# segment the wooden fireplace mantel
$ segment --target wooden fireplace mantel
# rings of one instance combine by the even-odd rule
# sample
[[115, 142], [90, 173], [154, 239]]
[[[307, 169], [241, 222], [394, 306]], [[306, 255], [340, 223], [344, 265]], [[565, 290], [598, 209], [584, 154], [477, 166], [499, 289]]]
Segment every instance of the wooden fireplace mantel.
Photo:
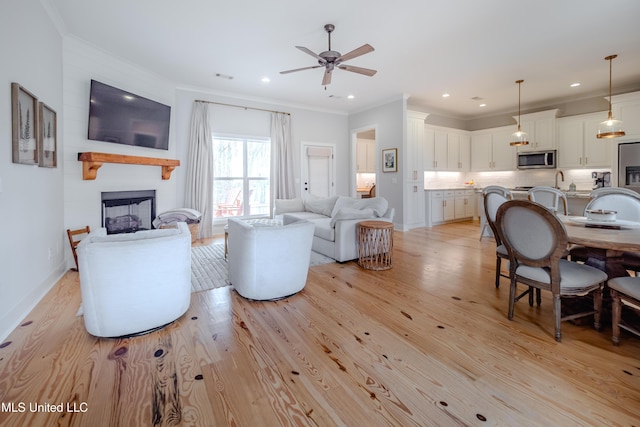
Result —
[[162, 166], [162, 180], [169, 180], [172, 172], [177, 166], [180, 166], [180, 160], [124, 155], [93, 152], [82, 152], [78, 154], [78, 161], [83, 161], [83, 180], [95, 180], [96, 178], [98, 169], [105, 163], [115, 163], [158, 166]]

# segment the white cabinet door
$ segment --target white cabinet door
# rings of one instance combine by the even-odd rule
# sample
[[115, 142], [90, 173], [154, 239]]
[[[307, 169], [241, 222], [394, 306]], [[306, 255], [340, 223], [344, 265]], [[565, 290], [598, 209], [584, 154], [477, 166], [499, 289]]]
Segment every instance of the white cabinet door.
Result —
[[455, 190], [454, 209], [454, 219], [460, 219], [465, 217], [465, 201], [464, 190]]
[[436, 130], [434, 133], [435, 137], [434, 146], [434, 166], [433, 170], [446, 170], [448, 166], [447, 162], [448, 154], [448, 136], [447, 132], [441, 131]]
[[585, 120], [584, 133], [584, 166], [587, 168], [612, 168], [611, 147], [607, 139], [599, 139], [596, 137], [598, 125], [604, 120], [600, 117], [596, 116]]
[[433, 129], [424, 128], [423, 151], [423, 161], [424, 169], [429, 171], [435, 169], [435, 133]]
[[471, 166], [470, 138], [470, 135], [460, 135], [459, 142], [459, 155], [460, 171], [469, 171]]
[[434, 192], [431, 196], [431, 223], [439, 223], [444, 221], [443, 196], [442, 192], [438, 193]]
[[491, 170], [493, 160], [492, 157], [492, 136], [491, 132], [486, 134], [479, 134], [471, 136], [471, 171], [487, 171]]
[[550, 150], [556, 148], [556, 144], [555, 131], [556, 131], [555, 124], [556, 118], [543, 118], [535, 121], [535, 151], [544, 150]]
[[583, 167], [584, 156], [583, 153], [583, 120], [579, 119], [558, 120], [558, 166], [561, 168], [579, 168]]
[[492, 170], [501, 171], [516, 170], [516, 149], [508, 144], [513, 130], [505, 129], [493, 133], [493, 145], [492, 149], [493, 161], [493, 165]]
[[406, 211], [406, 226], [409, 228], [419, 227], [424, 226], [425, 216], [424, 187], [415, 183], [409, 183], [407, 186]]
[[460, 136], [457, 134], [449, 132], [447, 135], [447, 170], [454, 171], [460, 171], [460, 164], [459, 160], [460, 154]]
[[409, 117], [407, 120], [407, 149], [406, 164], [405, 168], [406, 172], [406, 179], [409, 181], [424, 181], [423, 174], [424, 169], [423, 165], [424, 127], [424, 119]]
[[443, 199], [443, 215], [444, 221], [449, 221], [455, 219], [455, 198], [454, 191], [445, 191]]

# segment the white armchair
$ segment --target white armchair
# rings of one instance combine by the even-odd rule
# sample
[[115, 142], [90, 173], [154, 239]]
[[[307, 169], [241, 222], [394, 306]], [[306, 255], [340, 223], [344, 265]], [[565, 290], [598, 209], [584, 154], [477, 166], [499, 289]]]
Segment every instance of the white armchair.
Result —
[[102, 337], [117, 337], [141, 334], [161, 327], [177, 319], [186, 312], [190, 304], [191, 282], [191, 234], [186, 223], [180, 222], [177, 229], [146, 230], [133, 233], [107, 235], [104, 228], [93, 231], [79, 243], [77, 250], [80, 273], [80, 283], [85, 327], [92, 335]]
[[228, 223], [228, 278], [230, 283], [241, 296], [255, 300], [270, 300], [283, 298], [296, 293], [303, 289], [306, 283], [309, 266], [314, 229], [314, 225], [306, 221], [300, 221], [289, 225], [277, 226], [252, 225], [230, 217]]

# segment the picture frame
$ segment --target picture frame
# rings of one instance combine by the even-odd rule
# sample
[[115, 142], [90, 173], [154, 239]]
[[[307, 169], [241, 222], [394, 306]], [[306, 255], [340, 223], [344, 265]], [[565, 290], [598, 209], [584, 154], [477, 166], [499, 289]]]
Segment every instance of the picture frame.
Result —
[[397, 148], [393, 148], [389, 149], [382, 149], [382, 172], [397, 172], [398, 163], [397, 154]]
[[53, 168], [57, 167], [57, 114], [52, 108], [42, 102], [38, 104], [39, 129], [38, 132], [38, 147], [39, 159], [38, 163], [40, 167], [44, 167]]
[[36, 97], [22, 86], [15, 82], [11, 84], [12, 108], [12, 159], [13, 163], [32, 165], [37, 165], [39, 160], [37, 135], [39, 131], [38, 120], [38, 101]]

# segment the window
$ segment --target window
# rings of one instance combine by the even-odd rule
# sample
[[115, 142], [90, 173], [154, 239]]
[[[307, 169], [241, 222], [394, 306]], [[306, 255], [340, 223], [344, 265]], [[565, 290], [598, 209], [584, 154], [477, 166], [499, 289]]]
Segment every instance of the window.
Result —
[[242, 217], [269, 216], [270, 208], [270, 139], [248, 138], [223, 138], [214, 136], [213, 142], [214, 172], [214, 217], [223, 218], [232, 216]]

